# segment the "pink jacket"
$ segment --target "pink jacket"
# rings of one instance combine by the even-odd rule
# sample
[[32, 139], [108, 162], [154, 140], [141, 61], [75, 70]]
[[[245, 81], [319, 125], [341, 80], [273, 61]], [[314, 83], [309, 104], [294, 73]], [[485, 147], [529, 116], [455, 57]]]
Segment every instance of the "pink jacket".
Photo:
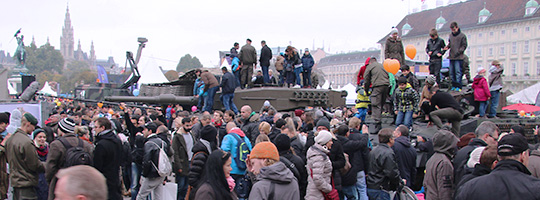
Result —
[[474, 79], [472, 86], [472, 87], [474, 91], [474, 100], [477, 101], [487, 101], [491, 96], [488, 84], [486, 80], [483, 76], [477, 75]]

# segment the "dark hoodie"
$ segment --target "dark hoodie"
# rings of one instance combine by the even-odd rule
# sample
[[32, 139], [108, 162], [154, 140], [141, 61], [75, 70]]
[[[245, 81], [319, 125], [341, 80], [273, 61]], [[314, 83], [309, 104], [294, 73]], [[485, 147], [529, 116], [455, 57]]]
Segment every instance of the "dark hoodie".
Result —
[[[300, 196], [298, 182], [296, 178], [290, 170], [281, 162], [276, 163], [266, 167], [261, 168], [260, 172], [257, 176], [257, 182], [253, 186], [249, 195], [249, 199], [267, 199], [270, 194], [273, 193], [274, 199], [287, 200], [299, 200]], [[272, 183], [274, 186], [274, 191], [270, 191]]]
[[195, 143], [192, 149], [193, 155], [190, 165], [190, 169], [188, 177], [188, 181], [189, 185], [194, 186], [194, 187], [200, 185], [198, 184], [202, 176], [202, 174], [204, 170], [206, 161], [208, 157], [209, 153], [207, 146], [203, 143], [207, 143], [210, 147], [212, 151], [218, 148], [214, 144], [202, 139], [201, 139]]
[[454, 193], [454, 172], [451, 160], [459, 140], [452, 132], [444, 130], [440, 130], [433, 136], [433, 142], [435, 154], [429, 159], [426, 165], [426, 172], [423, 184], [425, 189], [426, 199], [431, 199], [452, 200]]
[[466, 164], [470, 157], [470, 153], [475, 149], [482, 146], [487, 146], [487, 143], [486, 143], [482, 140], [478, 138], [473, 138], [469, 143], [468, 145], [459, 150], [454, 158], [454, 175], [455, 183], [459, 183], [461, 178], [466, 174], [472, 173], [473, 169], [467, 167]]
[[121, 199], [120, 186], [120, 178], [119, 172], [120, 168], [120, 164], [122, 153], [122, 143], [120, 139], [114, 133], [111, 129], [102, 132], [98, 134], [95, 138], [94, 161], [94, 167], [104, 175], [106, 179], [108, 191], [108, 195], [109, 199]]
[[402, 178], [407, 180], [406, 186], [412, 187], [414, 178], [416, 177], [416, 162], [417, 154], [415, 148], [411, 146], [410, 140], [406, 136], [401, 136], [397, 138], [396, 137], [394, 145], [391, 147], [394, 151], [396, 158], [396, 162], [397, 162], [401, 177]]

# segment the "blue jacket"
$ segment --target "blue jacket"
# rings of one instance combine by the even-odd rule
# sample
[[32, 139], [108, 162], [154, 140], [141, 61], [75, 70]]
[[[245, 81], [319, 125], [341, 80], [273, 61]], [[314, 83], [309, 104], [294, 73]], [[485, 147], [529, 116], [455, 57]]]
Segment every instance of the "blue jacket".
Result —
[[204, 89], [205, 85], [203, 81], [202, 82], [201, 78], [197, 78], [194, 85], [193, 95], [206, 96], [202, 94], [204, 94]]
[[238, 69], [240, 62], [240, 61], [238, 57], [234, 57], [232, 61], [231, 68], [232, 66], [232, 72], [234, 72], [238, 70], [240, 69]]
[[251, 143], [248, 137], [246, 137], [242, 130], [238, 128], [233, 128], [223, 139], [222, 143], [220, 148], [223, 150], [231, 153], [231, 157], [232, 161], [231, 165], [232, 169], [231, 174], [239, 175], [243, 175], [245, 174], [245, 170], [240, 170], [235, 162], [235, 158], [237, 157], [237, 148], [238, 142], [235, 136], [231, 135], [234, 134], [238, 134], [244, 141], [247, 145], [251, 153], [252, 147]]
[[302, 63], [304, 71], [305, 70], [311, 70], [314, 64], [314, 60], [312, 56], [310, 55], [312, 54], [306, 55], [304, 54], [301, 59], [302, 59]]

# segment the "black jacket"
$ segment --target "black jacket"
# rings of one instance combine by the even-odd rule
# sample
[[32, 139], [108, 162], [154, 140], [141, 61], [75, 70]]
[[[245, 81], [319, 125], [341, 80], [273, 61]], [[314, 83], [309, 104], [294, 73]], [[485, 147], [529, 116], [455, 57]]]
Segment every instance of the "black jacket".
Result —
[[131, 122], [129, 113], [125, 111], [124, 117], [127, 129], [129, 133], [128, 141], [129, 141], [131, 147], [131, 151], [132, 161], [133, 162], [140, 166], [142, 165], [143, 158], [144, 154], [144, 147], [145, 139], [143, 136], [139, 136], [135, 135], [139, 132], [143, 132], [141, 127], [137, 127]]
[[111, 129], [105, 131], [100, 133], [95, 137], [94, 162], [94, 167], [104, 175], [106, 179], [108, 191], [108, 198], [122, 200], [120, 185], [120, 177], [119, 173], [122, 150], [122, 143], [120, 139], [114, 133]]
[[395, 160], [395, 155], [393, 150], [386, 144], [380, 144], [374, 148], [370, 154], [369, 168], [366, 179], [367, 184], [367, 188], [380, 190], [381, 189], [395, 191], [401, 182], [399, 170], [397, 164]]
[[270, 59], [272, 59], [272, 52], [270, 48], [266, 45], [264, 45], [261, 50], [260, 63], [261, 66], [270, 66]]
[[227, 72], [222, 76], [221, 83], [222, 93], [225, 94], [229, 94], [234, 93], [236, 86], [236, 80], [234, 76], [231, 72]]
[[454, 183], [460, 183], [461, 178], [466, 174], [472, 173], [473, 169], [471, 168], [466, 167], [466, 163], [467, 163], [470, 157], [470, 153], [475, 149], [482, 146], [487, 146], [487, 142], [486, 144], [483, 140], [477, 138], [473, 138], [469, 143], [469, 144], [458, 151], [455, 156], [453, 161], [454, 169]]
[[460, 105], [454, 97], [448, 93], [439, 90], [432, 96], [430, 100], [431, 104], [431, 108], [432, 110], [436, 110], [436, 106], [438, 106], [440, 110], [441, 109], [450, 107], [455, 109], [459, 111], [461, 113], [463, 113], [463, 111], [460, 106]]
[[[199, 185], [199, 181], [201, 180], [205, 166], [205, 164], [210, 153], [204, 144], [199, 140], [194, 145], [192, 149], [193, 155], [190, 165], [188, 180], [189, 185], [190, 185], [195, 187]], [[212, 150], [212, 151], [215, 150], [215, 146]]]
[[[358, 172], [362, 171], [367, 172], [369, 165], [369, 157], [370, 151], [369, 142], [369, 138], [368, 134], [363, 134], [359, 131], [356, 129], [351, 129], [351, 133], [349, 136], [349, 140], [354, 140], [361, 141], [362, 145], [362, 148], [360, 152], [356, 152], [352, 157], [352, 159], [350, 156], [350, 161], [353, 169], [357, 170]], [[365, 143], [365, 148], [364, 146]]]
[[412, 187], [414, 178], [416, 177], [416, 160], [417, 156], [416, 149], [412, 147], [409, 139], [405, 136], [401, 136], [397, 138], [396, 137], [394, 145], [392, 148], [394, 151], [396, 157], [396, 161], [400, 172], [401, 178], [407, 180], [407, 186]]
[[476, 164], [474, 170], [471, 174], [467, 174], [462, 177], [460, 181], [456, 186], [456, 189], [459, 190], [459, 188], [467, 182], [477, 177], [478, 177], [489, 174], [492, 170], [490, 168], [480, 164]]
[[334, 139], [333, 140], [333, 144], [330, 150], [330, 153], [329, 157], [332, 163], [333, 175], [335, 188], [339, 191], [341, 190], [342, 183], [340, 174], [339, 169], [341, 169], [345, 166], [346, 162], [342, 145], [341, 144], [338, 140]]
[[144, 154], [142, 166], [142, 172], [141, 174], [143, 177], [152, 178], [160, 177], [155, 166], [157, 167], [159, 163], [159, 154], [160, 148], [164, 148], [168, 156], [172, 155], [165, 146], [165, 149], [164, 146], [165, 142], [156, 135], [150, 135], [147, 139], [144, 146]]
[[[296, 155], [301, 155], [303, 150], [304, 146], [300, 141], [296, 135], [295, 137], [291, 138], [291, 146], [294, 151]], [[301, 159], [301, 156], [300, 157]]]
[[[432, 53], [429, 60], [442, 60], [442, 56], [443, 55], [444, 55], [446, 51], [442, 49], [446, 46], [446, 45], [444, 40], [439, 37], [436, 38], [438, 39], [432, 39], [430, 38], [427, 43], [426, 49], [426, 53], [431, 52], [433, 52]], [[438, 52], [442, 54], [441, 56], [437, 56]]]
[[536, 199], [536, 200], [540, 199], [540, 179], [531, 176], [529, 170], [520, 162], [513, 160], [503, 160], [498, 162], [498, 164], [490, 174], [479, 177], [469, 181], [459, 188], [458, 194], [455, 199], [458, 200], [487, 200], [498, 199], [502, 200], [525, 199], [529, 200]]
[[314, 64], [314, 60], [311, 54], [306, 55], [304, 54], [301, 59], [302, 61], [302, 66], [304, 70], [311, 70]]
[[253, 114], [247, 119], [242, 119], [243, 121], [241, 128], [241, 129], [246, 135], [251, 140], [249, 141], [253, 144], [255, 144], [255, 141], [259, 134], [259, 132], [258, 128], [260, 123], [260, 119], [259, 114]]
[[[365, 150], [367, 147], [367, 143], [363, 143], [362, 141], [358, 140], [348, 140], [350, 139], [344, 136], [338, 135], [336, 136], [339, 142], [340, 142], [344, 152], [345, 153], [349, 155], [349, 162], [351, 165], [351, 169], [345, 174], [341, 174], [341, 182], [343, 186], [351, 186], [356, 184], [357, 178], [358, 169], [361, 168], [358, 166], [353, 166], [354, 161], [352, 160], [354, 159], [356, 154], [362, 154]], [[360, 157], [361, 160], [361, 156], [357, 156], [355, 157]]]
[[302, 158], [297, 155], [295, 155], [289, 150], [285, 151], [283, 151], [279, 152], [280, 157], [284, 157], [285, 158], [294, 164], [295, 167], [298, 171], [300, 177], [298, 177], [298, 182], [300, 191], [301, 199], [303, 199], [306, 193], [307, 183], [307, 176], [308, 176], [306, 167], [304, 166], [306, 165]]

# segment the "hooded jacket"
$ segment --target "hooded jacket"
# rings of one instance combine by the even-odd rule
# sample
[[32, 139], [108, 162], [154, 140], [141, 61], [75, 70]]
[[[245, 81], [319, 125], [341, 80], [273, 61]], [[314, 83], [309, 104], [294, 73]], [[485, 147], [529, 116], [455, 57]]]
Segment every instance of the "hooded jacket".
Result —
[[329, 193], [333, 190], [331, 179], [333, 169], [332, 168], [332, 163], [328, 155], [329, 151], [320, 145], [316, 143], [308, 149], [307, 154], [307, 162], [306, 166], [308, 175], [308, 182], [305, 199], [307, 200], [318, 199], [324, 199], [323, 193]]
[[[426, 53], [432, 52], [432, 54], [428, 57], [430, 57], [429, 60], [432, 61], [442, 60], [442, 55], [444, 55], [446, 51], [442, 49], [446, 46], [446, 45], [444, 40], [439, 37], [438, 37], [435, 39], [430, 38], [427, 43], [426, 50], [425, 48]], [[436, 55], [439, 53], [443, 54], [440, 56]]]
[[385, 44], [385, 59], [395, 59], [399, 61], [401, 65], [405, 65], [405, 60], [403, 44], [402, 43], [401, 38], [394, 39], [393, 37], [388, 37]]
[[540, 178], [540, 151], [538, 150], [532, 150], [530, 154], [528, 166], [528, 170], [530, 171], [533, 177]]
[[462, 33], [460, 29], [459, 29], [457, 33], [450, 33], [450, 34], [447, 46], [451, 49], [450, 50], [448, 58], [450, 60], [465, 60], [464, 53], [468, 45], [467, 39], [466, 35]]
[[489, 77], [489, 89], [490, 91], [494, 91], [501, 90], [503, 86], [502, 75], [504, 71], [504, 69], [502, 66], [498, 67], [494, 66], [491, 66], [489, 69], [490, 74]]
[[242, 119], [243, 121], [241, 128], [241, 129], [246, 135], [251, 142], [252, 143], [256, 142], [255, 141], [255, 140], [259, 134], [259, 130], [258, 129], [260, 121], [260, 115], [253, 112], [248, 118], [249, 119]]
[[452, 133], [448, 131], [440, 131], [435, 134], [433, 140], [434, 149], [435, 153], [428, 161], [426, 165], [426, 173], [424, 179], [423, 185], [426, 191], [426, 199], [435, 200], [453, 200], [454, 192], [454, 171], [451, 160], [454, 150], [457, 146], [458, 138]]
[[300, 191], [300, 195], [304, 195], [299, 197], [303, 198], [305, 196], [306, 192], [307, 184], [307, 180], [308, 174], [306, 170], [305, 163], [300, 156], [296, 155], [293, 154], [291, 150], [287, 150], [285, 151], [281, 151], [279, 152], [280, 158], [281, 159], [285, 158], [286, 159], [292, 163], [297, 171], [298, 171], [298, 175], [297, 179]]
[[11, 134], [15, 133], [18, 128], [21, 127], [21, 123], [22, 115], [21, 111], [18, 109], [14, 109], [11, 113], [9, 121], [9, 125], [6, 127], [6, 131]]
[[104, 131], [100, 133], [95, 137], [94, 162], [93, 161], [94, 167], [104, 175], [106, 179], [109, 199], [121, 199], [120, 178], [120, 162], [122, 159], [122, 143], [118, 137], [114, 133], [112, 129]]
[[540, 179], [530, 176], [531, 174], [521, 162], [514, 160], [501, 160], [490, 174], [473, 179], [464, 184], [460, 189], [455, 199], [458, 200], [481, 200], [504, 199], [540, 199]]
[[467, 167], [466, 164], [470, 157], [471, 152], [478, 147], [485, 146], [483, 147], [487, 146], [487, 143], [482, 140], [478, 138], [473, 138], [469, 143], [469, 144], [458, 151], [457, 152], [454, 158], [453, 163], [455, 179], [455, 183], [459, 183], [461, 178], [466, 174], [471, 173], [472, 173], [473, 170]]
[[486, 101], [491, 97], [490, 90], [488, 84], [486, 80], [483, 76], [479, 75], [477, 75], [474, 79], [472, 86], [472, 87], [474, 91], [474, 100], [477, 101]]
[[[298, 182], [296, 178], [290, 170], [282, 162], [278, 162], [274, 164], [260, 169], [260, 172], [257, 176], [257, 182], [252, 186], [250, 194], [248, 199], [268, 199], [269, 194], [273, 192], [274, 196], [274, 199], [293, 200], [299, 200], [300, 196]], [[274, 184], [274, 191], [270, 191], [271, 185]]]
[[238, 145], [239, 141], [237, 139], [235, 135], [237, 135], [245, 142], [247, 146], [251, 153], [252, 148], [252, 144], [241, 129], [235, 127], [235, 128], [231, 129], [229, 133], [224, 137], [222, 142], [221, 145], [221, 149], [227, 152], [230, 152], [232, 161], [231, 165], [232, 169], [231, 174], [240, 175], [244, 175], [246, 171], [246, 169], [239, 169], [237, 164], [235, 161], [238, 156]]
[[357, 75], [357, 85], [361, 85], [361, 81], [364, 80], [364, 75], [366, 68], [369, 64], [370, 58], [367, 58], [364, 65], [361, 67]]
[[12, 187], [32, 187], [38, 185], [38, 173], [44, 172], [44, 167], [41, 161], [39, 160], [36, 148], [32, 140], [28, 136], [26, 132], [19, 128], [18, 128], [12, 136], [7, 139], [5, 149], [8, 160], [9, 166], [9, 179]]
[[411, 188], [414, 180], [416, 176], [416, 161], [417, 155], [416, 150], [413, 146], [412, 148], [409, 138], [404, 136], [401, 136], [397, 138], [396, 137], [394, 145], [393, 144], [392, 148], [396, 157], [396, 162], [397, 162], [400, 173], [402, 179], [406, 179], [406, 185]]
[[[205, 166], [206, 161], [210, 152], [205, 144], [203, 144], [203, 139], [199, 139], [194, 145], [192, 149], [193, 155], [190, 165], [188, 177], [188, 181], [189, 185], [196, 187], [196, 186], [200, 185], [198, 184], [202, 176]], [[214, 146], [213, 148], [211, 144], [211, 150], [213, 151], [215, 147]]]
[[398, 88], [396, 91], [394, 98], [394, 109], [397, 111], [405, 112], [409, 111], [413, 111], [414, 113], [418, 112], [419, 109], [417, 105], [419, 104], [419, 96], [418, 92], [413, 89], [409, 83], [407, 83], [407, 85], [405, 89]]

